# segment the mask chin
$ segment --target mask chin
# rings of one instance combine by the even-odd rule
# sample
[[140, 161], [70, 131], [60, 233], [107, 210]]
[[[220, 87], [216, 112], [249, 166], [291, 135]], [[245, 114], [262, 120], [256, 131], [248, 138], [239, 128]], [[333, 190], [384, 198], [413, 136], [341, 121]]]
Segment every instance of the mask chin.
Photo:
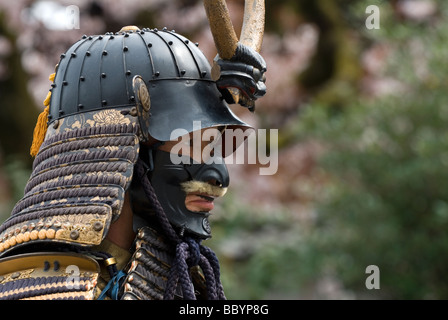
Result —
[[[212, 181], [218, 181], [223, 188], [227, 188], [229, 184], [229, 175], [224, 160], [209, 164], [201, 163], [197, 163], [188, 156], [182, 157], [181, 164], [173, 164], [170, 157], [171, 153], [160, 150], [148, 149], [148, 159], [142, 159], [154, 169], [149, 172], [149, 178], [154, 189], [157, 197], [169, 221], [177, 230], [181, 236], [185, 234], [203, 239], [207, 239], [211, 237], [211, 230], [208, 218], [211, 212], [196, 212], [188, 210], [185, 204], [186, 194], [181, 185], [182, 183], [193, 180], [205, 182]], [[140, 213], [141, 218], [147, 220], [144, 215], [148, 214], [147, 210], [143, 210], [143, 217]]]

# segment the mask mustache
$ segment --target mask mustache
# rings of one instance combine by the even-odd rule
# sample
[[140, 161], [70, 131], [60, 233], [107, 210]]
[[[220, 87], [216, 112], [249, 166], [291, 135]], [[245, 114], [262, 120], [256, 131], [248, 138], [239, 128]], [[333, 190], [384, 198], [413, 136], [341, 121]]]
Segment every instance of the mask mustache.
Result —
[[208, 183], [201, 181], [193, 180], [189, 180], [191, 181], [184, 182], [180, 184], [182, 189], [186, 194], [191, 193], [196, 193], [205, 194], [216, 197], [221, 197], [225, 195], [227, 191], [227, 188], [217, 187], [219, 186], [214, 186]]

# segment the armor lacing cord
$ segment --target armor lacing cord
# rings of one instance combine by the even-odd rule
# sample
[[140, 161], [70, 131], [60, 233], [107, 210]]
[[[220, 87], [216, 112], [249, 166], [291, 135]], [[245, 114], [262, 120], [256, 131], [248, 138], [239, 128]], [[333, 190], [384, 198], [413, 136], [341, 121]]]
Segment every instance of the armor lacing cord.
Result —
[[[109, 274], [110, 278], [113, 278], [118, 272], [118, 268], [117, 270], [116, 264], [109, 264], [111, 265], [107, 265], [106, 268]], [[106, 252], [98, 252], [92, 251], [90, 253], [104, 260], [108, 259], [113, 257], [113, 256]]]
[[[114, 300], [118, 300], [118, 295], [119, 289], [122, 279], [124, 279], [126, 275], [122, 270], [118, 271], [115, 263], [106, 266], [110, 276], [110, 280], [102, 291], [97, 300], [104, 300], [106, 296], [110, 297]], [[92, 254], [105, 260], [113, 257], [109, 253], [103, 252], [91, 252]]]
[[201, 240], [185, 236], [181, 237], [177, 234], [168, 220], [162, 207], [147, 176], [144, 162], [139, 159], [136, 165], [136, 173], [141, 180], [144, 191], [151, 203], [163, 230], [168, 238], [176, 247], [176, 253], [170, 271], [164, 295], [164, 300], [172, 300], [178, 283], [180, 283], [183, 293], [184, 300], [196, 300], [194, 288], [189, 271], [190, 268], [198, 265], [203, 271], [206, 283], [208, 299], [213, 300], [226, 300], [220, 278], [219, 261], [214, 253], [210, 248], [203, 246], [200, 242]]

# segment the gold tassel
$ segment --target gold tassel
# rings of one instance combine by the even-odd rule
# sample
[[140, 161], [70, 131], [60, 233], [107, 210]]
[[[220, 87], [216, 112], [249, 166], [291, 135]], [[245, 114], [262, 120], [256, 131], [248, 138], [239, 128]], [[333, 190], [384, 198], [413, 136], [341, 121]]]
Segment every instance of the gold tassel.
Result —
[[49, 106], [47, 106], [40, 114], [37, 121], [34, 131], [33, 136], [33, 141], [31, 146], [30, 151], [31, 156], [35, 157], [39, 151], [40, 147], [44, 140], [46, 134], [47, 128], [47, 124], [49, 112]]
[[50, 103], [51, 96], [51, 92], [49, 91], [44, 101], [43, 100], [43, 105], [46, 107], [48, 107]]
[[[40, 114], [37, 121], [34, 131], [33, 136], [33, 141], [31, 146], [30, 151], [31, 156], [35, 157], [37, 154], [45, 138], [46, 133], [48, 128], [47, 124], [49, 112], [49, 107], [51, 96], [51, 91], [49, 91], [43, 103], [46, 108]], [[55, 73], [50, 75], [49, 80], [53, 82], [54, 81]]]

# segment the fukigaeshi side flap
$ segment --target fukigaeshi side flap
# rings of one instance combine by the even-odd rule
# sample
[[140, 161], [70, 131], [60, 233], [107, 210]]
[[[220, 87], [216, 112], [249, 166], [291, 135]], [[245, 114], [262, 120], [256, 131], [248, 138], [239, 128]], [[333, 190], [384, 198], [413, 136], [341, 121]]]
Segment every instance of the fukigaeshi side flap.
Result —
[[88, 246], [98, 245], [106, 237], [110, 224], [119, 218], [122, 209], [126, 191], [131, 183], [134, 167], [138, 157], [139, 143], [137, 117], [124, 110], [115, 109], [113, 110], [102, 110], [73, 115], [58, 120], [57, 124], [49, 127], [44, 141], [40, 147], [33, 164], [33, 170], [25, 188], [25, 195], [14, 207], [10, 216], [0, 227], [0, 256], [4, 256], [9, 251], [24, 245], [50, 242], [55, 243], [67, 243]]

